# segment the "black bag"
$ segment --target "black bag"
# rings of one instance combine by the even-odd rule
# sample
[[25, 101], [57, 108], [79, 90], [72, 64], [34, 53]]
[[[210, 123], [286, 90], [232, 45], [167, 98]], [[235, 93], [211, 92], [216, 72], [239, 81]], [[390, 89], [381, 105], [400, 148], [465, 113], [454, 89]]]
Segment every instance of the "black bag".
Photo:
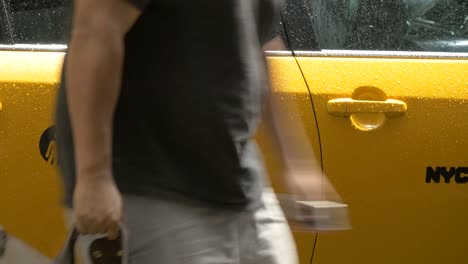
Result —
[[[122, 225], [120, 235], [116, 240], [110, 240], [106, 237], [99, 238], [94, 240], [89, 247], [88, 252], [93, 264], [128, 264], [128, 256], [127, 233], [125, 228]], [[64, 246], [59, 254], [54, 260], [54, 264], [75, 264], [75, 245], [79, 235], [78, 231], [74, 227], [68, 237]]]

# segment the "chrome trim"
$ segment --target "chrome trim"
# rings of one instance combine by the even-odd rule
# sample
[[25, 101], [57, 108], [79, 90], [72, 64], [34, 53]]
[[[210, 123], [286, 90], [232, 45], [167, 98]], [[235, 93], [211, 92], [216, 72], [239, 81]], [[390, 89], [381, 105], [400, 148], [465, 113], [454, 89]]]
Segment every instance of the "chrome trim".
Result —
[[36, 51], [57, 52], [65, 52], [67, 49], [67, 45], [49, 44], [22, 44], [6, 45], [0, 44], [0, 51]]
[[411, 58], [432, 59], [430, 58], [439, 59], [447, 58], [450, 59], [468, 59], [468, 53], [461, 53], [439, 52], [427, 52], [405, 51], [376, 51], [354, 50], [324, 50], [320, 51], [294, 51], [295, 56], [300, 57], [362, 57], [385, 58]]
[[280, 50], [276, 51], [269, 51], [269, 50], [264, 52], [266, 57], [280, 57], [289, 56], [293, 56], [293, 52], [291, 51], [284, 51]]
[[[385, 58], [426, 58], [430, 59], [432, 58], [441, 59], [445, 58], [452, 59], [468, 59], [468, 53], [435, 52], [398, 51], [377, 51], [355, 50], [324, 50], [320, 51], [294, 51], [294, 55], [298, 57], [362, 57]], [[67, 45], [57, 44], [20, 44], [8, 45], [0, 44], [0, 51], [41, 51], [64, 52], [67, 50]], [[285, 51], [279, 50], [277, 51], [266, 51], [264, 52], [267, 57], [280, 56], [280, 57], [293, 56], [293, 51]]]

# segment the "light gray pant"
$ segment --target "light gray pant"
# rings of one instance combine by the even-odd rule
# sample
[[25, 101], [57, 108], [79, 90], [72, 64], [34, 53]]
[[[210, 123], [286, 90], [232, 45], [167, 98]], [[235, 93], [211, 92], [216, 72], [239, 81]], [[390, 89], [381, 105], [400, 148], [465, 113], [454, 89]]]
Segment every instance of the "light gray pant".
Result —
[[[265, 206], [254, 212], [239, 212], [225, 211], [189, 206], [183, 203], [156, 199], [124, 195], [124, 203], [126, 218], [126, 224], [128, 228], [129, 264], [253, 264], [298, 264], [296, 248], [291, 232], [274, 194], [271, 190], [265, 190], [263, 197]], [[87, 252], [90, 244], [98, 236], [83, 236], [78, 239], [77, 255], [86, 260], [84, 264], [92, 263]]]

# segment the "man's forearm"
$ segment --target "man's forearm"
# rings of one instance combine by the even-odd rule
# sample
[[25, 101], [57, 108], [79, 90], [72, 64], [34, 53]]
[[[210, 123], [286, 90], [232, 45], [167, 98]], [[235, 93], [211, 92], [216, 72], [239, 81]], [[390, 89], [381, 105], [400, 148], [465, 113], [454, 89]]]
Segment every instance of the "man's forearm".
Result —
[[301, 119], [296, 116], [300, 113], [300, 109], [291, 101], [285, 102], [278, 97], [274, 95], [273, 90], [264, 111], [264, 124], [267, 128], [267, 135], [270, 146], [274, 149], [274, 154], [281, 164], [281, 168], [288, 173], [281, 175], [283, 178], [275, 180], [285, 185], [293, 179], [285, 179], [284, 177], [293, 177], [297, 181], [319, 181], [322, 174], [321, 166], [318, 162], [320, 158], [314, 151], [309, 138], [307, 137], [307, 133]]
[[67, 97], [74, 140], [75, 150], [76, 170], [78, 181], [83, 178], [112, 177], [111, 171], [112, 165], [112, 130], [113, 116], [120, 91], [120, 86], [124, 45], [119, 35], [107, 29], [99, 30], [82, 30], [78, 29], [73, 34], [67, 58], [66, 72], [67, 90]]

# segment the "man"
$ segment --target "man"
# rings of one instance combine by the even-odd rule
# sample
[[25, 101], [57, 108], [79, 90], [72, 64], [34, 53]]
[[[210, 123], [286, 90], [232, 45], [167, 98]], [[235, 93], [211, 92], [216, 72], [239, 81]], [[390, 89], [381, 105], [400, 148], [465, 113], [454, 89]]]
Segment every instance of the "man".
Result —
[[60, 166], [66, 189], [66, 205], [73, 209], [76, 226], [81, 234], [106, 234], [111, 239], [118, 237], [121, 222], [129, 229], [130, 262], [139, 264], [154, 263], [243, 263], [297, 263], [295, 248], [288, 226], [273, 194], [264, 191], [265, 174], [253, 138], [267, 84], [267, 72], [261, 47], [266, 41], [279, 5], [276, 0], [213, 0], [191, 1], [163, 0], [75, 0], [71, 41], [64, 65], [63, 78], [57, 105], [57, 137]]

